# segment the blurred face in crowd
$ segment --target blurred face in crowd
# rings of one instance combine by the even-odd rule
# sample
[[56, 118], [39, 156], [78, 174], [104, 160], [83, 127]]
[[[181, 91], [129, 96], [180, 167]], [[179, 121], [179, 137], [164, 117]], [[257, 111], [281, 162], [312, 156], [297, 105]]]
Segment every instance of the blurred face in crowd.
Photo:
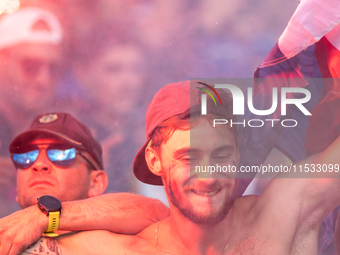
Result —
[[25, 109], [40, 109], [50, 103], [56, 88], [56, 85], [59, 80], [61, 75], [62, 57], [62, 51], [61, 46], [43, 44], [41, 43], [23, 43], [0, 51], [1, 66], [0, 71], [1, 76], [0, 79], [1, 88], [4, 93], [7, 102], [18, 108]]
[[222, 127], [218, 127], [214, 128], [205, 118], [201, 118], [197, 124], [189, 130], [175, 130], [171, 138], [161, 145], [158, 155], [152, 158], [153, 153], [146, 151], [146, 157], [149, 167], [153, 173], [162, 177], [163, 182], [170, 204], [171, 210], [178, 210], [184, 217], [197, 224], [214, 224], [219, 222], [225, 218], [233, 204], [236, 180], [236, 174], [221, 174], [214, 175], [204, 172], [195, 172], [196, 166], [223, 166], [234, 165], [238, 162], [239, 156], [234, 136], [228, 128]]
[[[17, 200], [21, 207], [24, 208], [36, 204], [37, 198], [43, 195], [51, 195], [56, 197], [62, 201], [66, 201], [77, 200], [98, 195], [103, 193], [107, 185], [107, 181], [105, 173], [101, 170], [92, 170], [85, 159], [78, 154], [71, 165], [63, 167], [53, 164], [47, 155], [47, 149], [61, 148], [64, 144], [64, 150], [67, 146], [64, 141], [54, 138], [50, 138], [48, 139], [37, 139], [29, 144], [29, 148], [39, 149], [39, 155], [32, 165], [27, 168], [22, 169], [20, 168], [17, 169]], [[85, 152], [82, 152], [95, 166], [96, 164], [89, 154]], [[103, 181], [103, 187], [97, 185], [97, 181]], [[98, 175], [104, 179], [98, 178]]]
[[96, 58], [92, 61], [87, 69], [83, 71], [83, 77], [86, 77], [85, 85], [87, 90], [92, 90], [98, 97], [100, 101], [114, 112], [118, 114], [124, 114], [130, 111], [137, 103], [143, 83], [144, 78], [143, 63], [143, 55], [140, 49], [136, 46], [132, 44], [113, 45], [112, 47], [108, 47]]

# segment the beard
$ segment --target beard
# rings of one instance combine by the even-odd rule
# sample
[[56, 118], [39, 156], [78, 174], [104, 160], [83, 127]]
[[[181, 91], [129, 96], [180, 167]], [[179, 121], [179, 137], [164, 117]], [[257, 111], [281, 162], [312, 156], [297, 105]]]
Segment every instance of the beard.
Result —
[[[169, 197], [172, 204], [179, 210], [182, 215], [192, 222], [196, 224], [203, 225], [213, 225], [218, 223], [222, 221], [226, 217], [233, 205], [235, 200], [235, 189], [230, 197], [226, 196], [223, 200], [222, 204], [219, 208], [215, 209], [216, 208], [211, 208], [207, 211], [203, 212], [199, 212], [193, 208], [193, 206], [189, 203], [183, 203], [181, 198], [180, 200], [177, 194], [178, 188], [169, 181], [167, 187]], [[222, 189], [222, 184], [221, 187]]]

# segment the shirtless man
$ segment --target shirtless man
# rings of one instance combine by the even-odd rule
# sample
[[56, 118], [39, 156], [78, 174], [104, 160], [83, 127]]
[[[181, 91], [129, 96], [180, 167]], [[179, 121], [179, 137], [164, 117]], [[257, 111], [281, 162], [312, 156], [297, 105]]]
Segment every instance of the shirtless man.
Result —
[[[288, 178], [295, 176], [290, 174], [272, 180], [267, 186], [261, 196], [236, 197], [238, 180], [234, 174], [219, 173], [215, 176], [201, 172], [195, 172], [195, 166], [207, 166], [212, 165], [231, 166], [238, 165], [239, 156], [236, 131], [228, 126], [213, 127], [212, 118], [233, 118], [227, 109], [232, 109], [226, 97], [222, 97], [223, 106], [228, 105], [220, 110], [210, 107], [206, 116], [200, 115], [200, 108], [190, 105], [190, 82], [180, 82], [165, 86], [155, 96], [149, 106], [146, 116], [147, 141], [135, 157], [134, 166], [134, 173], [139, 180], [154, 185], [164, 184], [170, 206], [170, 216], [164, 220], [153, 224], [134, 236], [126, 236], [104, 231], [86, 231], [75, 234], [61, 236], [55, 239], [42, 238], [22, 254], [33, 254], [37, 251], [44, 251], [38, 254], [112, 254], [282, 254], [317, 254], [317, 241], [319, 226], [325, 216], [340, 203], [340, 178]], [[323, 152], [316, 154], [297, 164], [338, 164], [338, 149], [340, 145], [339, 138]], [[338, 173], [331, 173], [320, 177], [337, 177]], [[200, 85], [194, 84], [194, 89]]]

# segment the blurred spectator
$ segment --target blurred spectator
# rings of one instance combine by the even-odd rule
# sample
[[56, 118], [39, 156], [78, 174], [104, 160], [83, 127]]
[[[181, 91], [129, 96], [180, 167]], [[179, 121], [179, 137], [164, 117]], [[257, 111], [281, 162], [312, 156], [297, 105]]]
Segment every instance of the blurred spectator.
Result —
[[[30, 7], [21, 9], [17, 12], [12, 14], [4, 15], [0, 21], [0, 57], [1, 63], [0, 74], [1, 98], [0, 109], [1, 113], [10, 124], [12, 129], [22, 129], [16, 125], [19, 118], [22, 124], [24, 120], [29, 121], [44, 108], [53, 106], [53, 97], [56, 89], [56, 85], [61, 75], [62, 63], [62, 30], [58, 21], [53, 14], [44, 10]], [[13, 130], [16, 134], [18, 130]]]
[[[7, 14], [0, 17], [0, 119], [1, 128], [0, 137], [0, 154], [2, 165], [0, 172], [1, 178], [8, 176], [6, 181], [0, 186], [1, 199], [13, 201], [14, 205], [15, 189], [15, 171], [12, 165], [10, 167], [8, 149], [9, 143], [16, 133], [20, 132], [22, 128], [28, 126], [32, 118], [40, 112], [54, 109], [54, 97], [56, 86], [61, 74], [63, 56], [62, 39], [63, 39], [61, 26], [55, 16], [51, 13], [39, 8], [28, 7], [11, 14]], [[0, 217], [13, 211], [9, 201], [4, 208], [0, 212]], [[8, 160], [8, 164], [4, 163]]]
[[[73, 72], [69, 74], [68, 78], [60, 88], [59, 95], [69, 102], [69, 107], [81, 122], [88, 126], [96, 138], [102, 144], [104, 164], [110, 183], [107, 191], [126, 191], [131, 190], [129, 182], [133, 157], [141, 144], [144, 136], [143, 129], [143, 118], [141, 112], [145, 112], [146, 108], [143, 102], [149, 99], [148, 94], [148, 89], [145, 82], [146, 60], [142, 46], [135, 39], [124, 33], [119, 32], [116, 27], [103, 25], [95, 30], [83, 44], [79, 45], [74, 63]], [[71, 100], [66, 99], [71, 97]]]

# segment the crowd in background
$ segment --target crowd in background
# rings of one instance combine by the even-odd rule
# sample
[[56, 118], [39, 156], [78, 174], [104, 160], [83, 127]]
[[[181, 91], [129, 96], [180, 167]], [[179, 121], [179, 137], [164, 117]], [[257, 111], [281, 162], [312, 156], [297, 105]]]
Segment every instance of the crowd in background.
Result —
[[[266, 0], [257, 1], [245, 0], [233, 1], [211, 0], [128, 0], [124, 1], [112, 0], [71, 0], [21, 0], [21, 8], [36, 6], [54, 13], [61, 24], [62, 40], [56, 47], [12, 47], [0, 48], [0, 140], [1, 165], [0, 192], [1, 199], [0, 218], [19, 208], [15, 202], [15, 170], [10, 160], [8, 149], [9, 142], [20, 132], [26, 129], [36, 115], [43, 112], [64, 111], [69, 112], [89, 128], [103, 146], [104, 166], [109, 178], [109, 186], [106, 192], [129, 191], [143, 193], [135, 183], [131, 168], [133, 158], [145, 139], [144, 118], [148, 102], [159, 88], [169, 83], [192, 78], [240, 77], [252, 78], [257, 65], [262, 61], [282, 32], [298, 3], [296, 0], [282, 2]], [[38, 29], [44, 29], [45, 24], [36, 23]]]

